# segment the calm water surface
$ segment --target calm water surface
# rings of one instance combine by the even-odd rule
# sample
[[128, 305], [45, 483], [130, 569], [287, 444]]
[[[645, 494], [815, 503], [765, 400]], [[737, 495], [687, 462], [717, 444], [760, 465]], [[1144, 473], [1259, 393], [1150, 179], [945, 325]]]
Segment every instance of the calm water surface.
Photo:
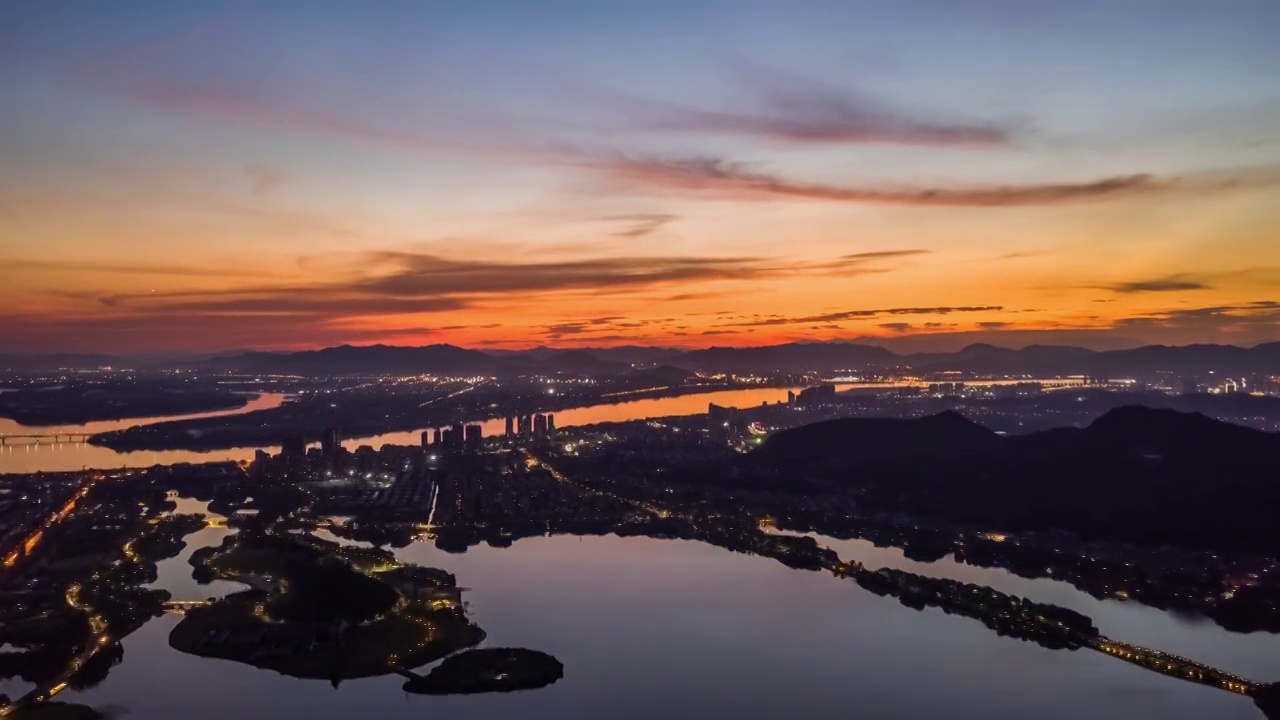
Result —
[[[830, 575], [791, 570], [769, 559], [737, 554], [695, 542], [638, 538], [558, 536], [520, 540], [511, 548], [476, 547], [463, 554], [447, 554], [423, 543], [398, 551], [402, 559], [453, 571], [465, 588], [470, 615], [488, 632], [487, 646], [526, 646], [554, 654], [565, 664], [565, 678], [549, 688], [521, 693], [439, 698], [404, 695], [398, 676], [345, 682], [336, 691], [325, 682], [297, 680], [227, 661], [202, 659], [169, 649], [166, 637], [179, 618], [158, 618], [124, 641], [125, 659], [98, 688], [68, 696], [71, 701], [129, 709], [128, 718], [142, 720], [301, 717], [322, 720], [367, 716], [393, 719], [441, 716], [503, 720], [510, 718], [818, 718], [1129, 719], [1134, 718], [1257, 720], [1262, 716], [1246, 698], [1157, 675], [1090, 651], [1055, 651], [993, 635], [977, 622], [931, 610], [916, 612]], [[1183, 644], [1198, 657], [1238, 670], [1276, 673], [1278, 652], [1265, 659], [1255, 653], [1265, 642], [1221, 642], [1214, 651], [1215, 628], [1161, 620], [1159, 611], [1123, 609], [1134, 617], [1097, 613], [1106, 604], [1084, 596], [1079, 602], [1117, 637], [1143, 642], [1132, 618], [1148, 622], [1166, 646]], [[1042, 581], [1021, 581], [1033, 597], [1062, 590]], [[186, 594], [185, 580], [162, 571], [160, 583]], [[862, 549], [846, 546], [840, 552], [854, 558]]]
[[[251, 460], [257, 448], [248, 447], [202, 452], [185, 450], [169, 451], [145, 451], [121, 453], [85, 443], [0, 446], [0, 472], [65, 471], [92, 468], [138, 467], [172, 463]], [[701, 393], [669, 398], [648, 399], [562, 411], [555, 414], [558, 427], [605, 422], [613, 422], [706, 412], [709, 403], [739, 407], [755, 406], [765, 402], [775, 403], [786, 399], [787, 388], [762, 388]], [[155, 419], [114, 421], [58, 428], [60, 432], [94, 433], [127, 428], [140, 424], [170, 420], [224, 415], [279, 406], [287, 397], [279, 394], [264, 394], [244, 409]], [[351, 439], [343, 444], [353, 450], [360, 445], [370, 445], [377, 448], [385, 444], [417, 445], [420, 441], [421, 428], [412, 431], [388, 433], [367, 438]], [[0, 419], [0, 433], [55, 432], [52, 428], [29, 428], [5, 419]], [[491, 419], [483, 422], [485, 435], [501, 434], [505, 429], [505, 419]], [[263, 448], [275, 452], [275, 447]]]
[[[206, 453], [186, 451], [154, 451], [120, 452], [82, 442], [59, 442], [43, 441], [39, 444], [21, 444], [0, 446], [0, 473], [26, 473], [40, 471], [69, 471], [84, 468], [101, 468], [136, 467], [185, 462], [205, 462], [217, 460], [252, 459], [253, 449], [239, 449]], [[164, 417], [90, 422], [82, 425], [41, 426], [37, 427], [25, 426], [7, 418], [0, 418], [0, 435], [35, 433], [39, 434], [82, 433], [92, 434], [124, 429], [138, 425], [176, 420], [223, 416], [279, 407], [289, 396], [278, 393], [263, 393], [241, 408]]]

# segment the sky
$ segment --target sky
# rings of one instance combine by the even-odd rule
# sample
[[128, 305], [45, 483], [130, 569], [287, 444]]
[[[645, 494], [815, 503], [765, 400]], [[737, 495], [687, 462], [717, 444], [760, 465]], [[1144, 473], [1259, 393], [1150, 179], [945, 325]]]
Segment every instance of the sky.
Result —
[[913, 350], [956, 348], [971, 342], [1080, 344], [1098, 348], [1203, 342], [1249, 345], [1280, 338], [1280, 3], [1267, 0], [1036, 3], [988, 0], [589, 1], [405, 0], [186, 2], [0, 0], [0, 352], [208, 352], [246, 348], [309, 348], [340, 344], [454, 344], [476, 348], [756, 345], [793, 341], [860, 340]]

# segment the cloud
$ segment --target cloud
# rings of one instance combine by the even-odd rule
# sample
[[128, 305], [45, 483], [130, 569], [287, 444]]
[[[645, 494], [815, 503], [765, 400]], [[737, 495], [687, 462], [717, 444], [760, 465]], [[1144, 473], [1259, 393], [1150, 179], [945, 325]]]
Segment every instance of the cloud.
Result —
[[[275, 275], [262, 282], [224, 265], [199, 268], [59, 263], [53, 266], [129, 272], [183, 273], [237, 280], [242, 285], [228, 289], [186, 289], [134, 292], [95, 291], [90, 286], [61, 296], [68, 310], [8, 329], [15, 347], [37, 348], [64, 345], [56, 339], [60, 333], [70, 345], [95, 337], [111, 348], [176, 347], [214, 337], [227, 346], [274, 346], [294, 343], [294, 338], [313, 337], [312, 344], [384, 337], [427, 332], [423, 327], [398, 325], [388, 317], [446, 313], [512, 303], [535, 304], [551, 296], [589, 295], [593, 302], [606, 295], [632, 294], [638, 297], [696, 299], [716, 296], [720, 291], [679, 293], [687, 285], [703, 286], [709, 282], [742, 282], [791, 277], [803, 273], [850, 277], [869, 272], [888, 272], [892, 261], [925, 253], [917, 248], [853, 253], [831, 259], [647, 256], [601, 257], [559, 261], [528, 261], [448, 258], [424, 252], [382, 251], [343, 255], [338, 279], [322, 282]], [[633, 333], [641, 328], [670, 330], [675, 320], [600, 316], [557, 323], [543, 329], [549, 337], [590, 334], [593, 339], [610, 337], [600, 333]], [[316, 271], [314, 277], [335, 277]]]
[[865, 261], [906, 257], [922, 255], [931, 253], [932, 251], [925, 249], [899, 249], [901, 250], [872, 251], [849, 254], [842, 256], [842, 260], [853, 261]]
[[799, 199], [817, 201], [915, 206], [1000, 207], [1049, 205], [1151, 195], [1179, 191], [1208, 192], [1280, 185], [1280, 166], [1263, 166], [1179, 176], [1164, 177], [1146, 173], [1115, 176], [1082, 182], [1052, 182], [1009, 185], [905, 186], [846, 186], [795, 181], [714, 156], [670, 157], [651, 155], [631, 155], [619, 152], [594, 154], [578, 152], [571, 162], [596, 171], [613, 182], [626, 187], [733, 200]]
[[[230, 318], [243, 323], [245, 333], [250, 327], [273, 328], [292, 322], [289, 335], [306, 326], [366, 325], [382, 316], [453, 312], [518, 298], [531, 302], [555, 293], [638, 293], [712, 281], [744, 281], [793, 276], [799, 272], [851, 276], [866, 272], [886, 272], [884, 262], [925, 252], [911, 249], [854, 253], [829, 260], [796, 260], [749, 257], [605, 257], [566, 261], [522, 262], [448, 258], [421, 252], [383, 251], [348, 256], [343, 263], [345, 279], [322, 283], [252, 282], [236, 289], [117, 293], [82, 293], [71, 300], [95, 301], [96, 314], [111, 322], [98, 330], [134, 324], [140, 328], [168, 329], [177, 317], [192, 335], [224, 331]], [[667, 320], [631, 319], [620, 316], [602, 316], [559, 323], [543, 329], [548, 336], [627, 331]], [[50, 329], [63, 321], [59, 318], [47, 318]], [[707, 295], [690, 292], [689, 298]]]
[[901, 322], [892, 322], [888, 323], [883, 323], [879, 324], [879, 327], [898, 333], [905, 332], [911, 329], [912, 327], [911, 323]]
[[1010, 128], [988, 124], [924, 117], [842, 88], [762, 67], [751, 67], [736, 72], [738, 83], [752, 98], [751, 107], [736, 109], [704, 109], [669, 102], [612, 94], [605, 99], [622, 117], [618, 120], [644, 129], [743, 136], [773, 141], [797, 143], [866, 143], [935, 146], [997, 146], [1010, 142]]
[[1100, 285], [1096, 287], [1120, 294], [1130, 294], [1160, 292], [1171, 292], [1205, 290], [1213, 288], [1203, 281], [1186, 274], [1179, 274], [1158, 278]]
[[[0, 258], [0, 274], [11, 272], [20, 273], [40, 271], [49, 272], [144, 275], [153, 276], [212, 277], [225, 277], [225, 269], [209, 266], [194, 266], [117, 262], [65, 260], [46, 260], [11, 258]], [[265, 277], [260, 273], [252, 270], [238, 271], [237, 275], [243, 277]]]
[[753, 171], [743, 165], [712, 157], [673, 158], [618, 155], [598, 161], [594, 167], [616, 181], [671, 192], [693, 193], [732, 199], [769, 199], [788, 198], [840, 202], [906, 205], [995, 207], [1050, 204], [1155, 192], [1167, 188], [1170, 181], [1146, 174], [1111, 177], [1083, 183], [1055, 183], [1026, 185], [942, 188], [877, 187], [849, 187], [791, 181], [776, 175]]
[[917, 315], [946, 315], [957, 313], [997, 312], [1003, 310], [1003, 306], [941, 306], [937, 307], [906, 307], [879, 309], [861, 309], [802, 316], [786, 316], [766, 315], [739, 322], [728, 323], [727, 326], [736, 327], [749, 326], [753, 327], [801, 324], [828, 323], [888, 316]]
[[1012, 323], [1000, 321], [987, 321], [983, 322], [979, 322], [978, 326], [983, 329], [1003, 329], [1011, 326]]
[[280, 168], [273, 165], [263, 163], [247, 164], [243, 169], [250, 183], [252, 192], [256, 196], [263, 196], [268, 194], [291, 179], [290, 175]]
[[600, 219], [625, 223], [629, 226], [613, 233], [614, 236], [632, 239], [646, 236], [654, 233], [678, 219], [677, 215], [658, 213], [640, 213], [634, 214], [607, 216]]
[[1245, 334], [1262, 339], [1276, 339], [1280, 332], [1280, 302], [1266, 300], [1245, 303], [1162, 310], [1122, 318], [1114, 322], [1114, 327], [1125, 331], [1156, 330], [1184, 333], [1191, 337], [1200, 337]]
[[0, 347], [89, 352], [108, 351], [130, 353], [154, 349], [217, 350], [238, 347], [283, 348], [394, 340], [415, 343], [427, 342], [438, 333], [433, 329], [419, 326], [391, 325], [384, 327], [363, 327], [345, 323], [338, 319], [311, 318], [301, 321], [296, 317], [284, 315], [225, 315], [162, 313], [106, 316], [93, 315], [48, 317], [27, 315], [0, 315]]
[[755, 258], [667, 257], [619, 257], [536, 263], [448, 259], [430, 254], [406, 252], [380, 252], [366, 254], [353, 263], [353, 278], [335, 283], [307, 285], [263, 285], [223, 291], [188, 291], [108, 295], [99, 302], [115, 306], [136, 306], [139, 310], [153, 312], [233, 312], [330, 315], [427, 312], [461, 309], [473, 299], [524, 293], [609, 289], [618, 290], [639, 289], [695, 281], [746, 279], [779, 274], [790, 270], [792, 264]]

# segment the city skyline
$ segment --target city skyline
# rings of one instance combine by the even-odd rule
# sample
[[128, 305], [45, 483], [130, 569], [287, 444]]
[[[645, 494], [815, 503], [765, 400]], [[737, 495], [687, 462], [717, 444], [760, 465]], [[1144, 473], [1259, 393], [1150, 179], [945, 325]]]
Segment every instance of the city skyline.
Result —
[[1280, 224], [1280, 56], [1269, 41], [1280, 6], [1243, 0], [1224, 4], [1134, 2], [1033, 8], [1006, 3], [589, 3], [287, 4], [23, 3], [10, 7], [0, 80], [17, 111], [0, 117], [0, 303], [0, 343], [6, 351], [123, 353], [311, 348], [344, 343], [451, 344], [478, 348], [757, 345], [803, 340], [867, 340], [915, 350], [951, 349], [976, 340], [1014, 346], [1050, 342], [1096, 347], [1214, 342], [1250, 345], [1280, 337], [1280, 245], [1270, 236]]

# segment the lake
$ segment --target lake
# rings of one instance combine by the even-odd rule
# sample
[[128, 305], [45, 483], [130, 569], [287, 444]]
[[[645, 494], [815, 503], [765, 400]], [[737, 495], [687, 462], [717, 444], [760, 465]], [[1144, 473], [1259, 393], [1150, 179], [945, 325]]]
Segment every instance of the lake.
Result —
[[[509, 694], [451, 697], [406, 696], [396, 676], [345, 682], [335, 691], [327, 682], [298, 680], [232, 662], [188, 656], [168, 648], [167, 636], [179, 618], [160, 617], [124, 640], [124, 660], [99, 687], [62, 696], [65, 700], [126, 709], [138, 720], [294, 717], [334, 720], [363, 716], [404, 720], [440, 716], [503, 720], [510, 718], [810, 718], [1089, 719], [1260, 720], [1261, 714], [1247, 698], [1161, 676], [1091, 651], [1056, 651], [994, 635], [978, 622], [932, 610], [918, 612], [826, 574], [792, 570], [764, 557], [737, 554], [697, 542], [641, 538], [552, 536], [524, 539], [505, 549], [481, 546], [453, 555], [419, 542], [397, 552], [401, 559], [455, 572], [472, 616], [489, 634], [484, 645], [526, 647], [553, 654], [565, 664], [565, 679], [545, 689]], [[1106, 634], [1189, 655], [1262, 680], [1280, 679], [1280, 635], [1232, 635], [1209, 624], [1187, 622], [1139, 605], [1096, 600], [1054, 581], [1018, 579], [1005, 571], [973, 568], [952, 562], [916, 563], [866, 543], [825, 539], [846, 558], [941, 576], [957, 574], [1042, 601], [1059, 601], [1093, 616]], [[228, 530], [194, 534], [182, 558], [165, 562], [159, 582], [180, 597], [210, 594], [191, 585], [186, 557], [200, 544], [218, 543]]]

